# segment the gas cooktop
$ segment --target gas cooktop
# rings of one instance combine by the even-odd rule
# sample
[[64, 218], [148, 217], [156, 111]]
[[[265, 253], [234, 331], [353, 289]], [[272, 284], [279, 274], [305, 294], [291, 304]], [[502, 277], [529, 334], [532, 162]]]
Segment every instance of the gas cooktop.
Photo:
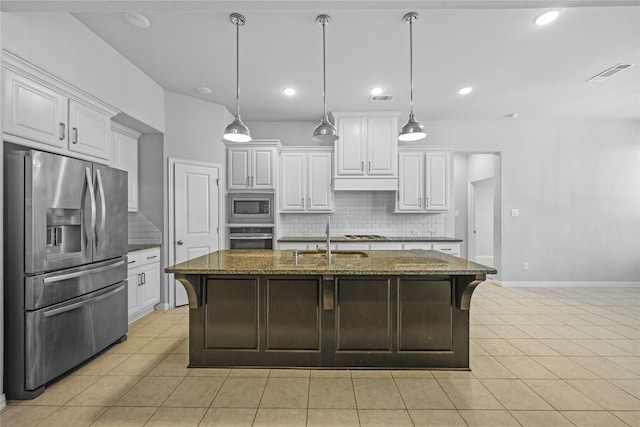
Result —
[[349, 240], [385, 240], [388, 238], [385, 236], [372, 234], [370, 235], [345, 235], [345, 238]]

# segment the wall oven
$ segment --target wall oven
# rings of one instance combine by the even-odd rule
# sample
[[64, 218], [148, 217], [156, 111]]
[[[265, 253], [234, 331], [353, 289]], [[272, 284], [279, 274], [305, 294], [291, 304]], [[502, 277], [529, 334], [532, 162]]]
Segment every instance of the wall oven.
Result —
[[248, 226], [230, 226], [228, 231], [229, 249], [273, 249], [273, 227], [271, 226], [260, 227]]
[[259, 223], [274, 223], [273, 204], [273, 193], [230, 193], [228, 203], [228, 223], [242, 223], [246, 224]]

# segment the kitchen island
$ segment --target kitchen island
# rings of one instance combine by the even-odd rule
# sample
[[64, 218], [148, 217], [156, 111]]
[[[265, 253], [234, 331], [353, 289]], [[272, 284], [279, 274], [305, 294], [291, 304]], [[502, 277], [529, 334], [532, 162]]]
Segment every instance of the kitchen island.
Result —
[[469, 312], [473, 290], [490, 274], [496, 273], [495, 269], [431, 250], [334, 252], [329, 263], [324, 251], [263, 250], [221, 250], [164, 269], [184, 285], [189, 298], [189, 367], [226, 366], [298, 367], [469, 369]]

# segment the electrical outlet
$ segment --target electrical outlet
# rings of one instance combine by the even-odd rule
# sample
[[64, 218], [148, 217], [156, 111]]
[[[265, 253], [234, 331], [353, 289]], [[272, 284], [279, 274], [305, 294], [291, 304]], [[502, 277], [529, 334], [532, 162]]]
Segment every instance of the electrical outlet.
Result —
[[519, 209], [512, 209], [511, 212], [511, 216], [514, 217], [518, 217], [519, 215]]
[[524, 262], [523, 264], [523, 268], [524, 270], [528, 270], [529, 268], [529, 264], [528, 262]]

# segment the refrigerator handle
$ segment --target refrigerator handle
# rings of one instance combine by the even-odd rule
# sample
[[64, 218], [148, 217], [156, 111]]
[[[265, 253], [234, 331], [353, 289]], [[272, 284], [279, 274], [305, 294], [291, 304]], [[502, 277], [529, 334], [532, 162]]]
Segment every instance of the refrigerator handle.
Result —
[[91, 172], [91, 168], [85, 166], [85, 175], [87, 182], [87, 187], [89, 192], [91, 203], [91, 228], [90, 226], [91, 233], [95, 234], [96, 224], [96, 202], [94, 190], [92, 180]]
[[[100, 231], [103, 232], [105, 231], [106, 217], [106, 205], [104, 189], [101, 176], [101, 170], [98, 168], [96, 171], [96, 176], [97, 186], [99, 191], [101, 210], [100, 227]], [[98, 244], [98, 230], [94, 227], [94, 241], [96, 252], [97, 254]]]

